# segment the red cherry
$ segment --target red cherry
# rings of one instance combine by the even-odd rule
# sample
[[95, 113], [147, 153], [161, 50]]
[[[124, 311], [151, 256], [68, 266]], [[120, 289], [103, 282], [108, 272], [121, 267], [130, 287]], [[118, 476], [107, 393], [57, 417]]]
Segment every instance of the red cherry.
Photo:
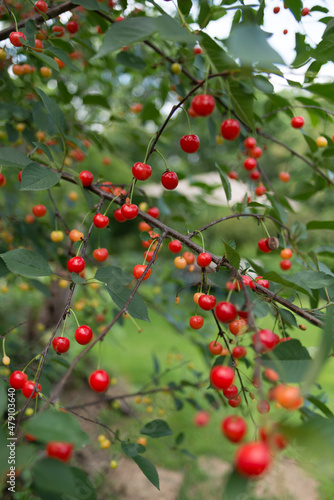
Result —
[[96, 261], [101, 262], [103, 262], [108, 258], [109, 254], [107, 249], [105, 248], [98, 248], [100, 249], [95, 249], [93, 252], [93, 257]]
[[235, 465], [238, 473], [244, 476], [249, 477], [255, 477], [259, 476], [267, 470], [272, 460], [269, 448], [265, 443], [261, 442], [250, 442], [241, 446], [237, 451], [235, 457]]
[[63, 26], [59, 26], [57, 25], [52, 27], [52, 32], [56, 34], [57, 37], [61, 37], [64, 36], [65, 32], [65, 28]]
[[148, 209], [147, 214], [154, 218], [159, 218], [160, 212], [158, 208], [156, 207], [152, 207]]
[[197, 135], [186, 135], [182, 137], [180, 141], [180, 145], [183, 151], [189, 154], [194, 153], [199, 149], [200, 145], [200, 141]]
[[72, 34], [74, 34], [79, 30], [79, 26], [77, 22], [75, 21], [69, 21], [66, 26], [67, 31]]
[[23, 32], [18, 31], [16, 32], [11, 32], [9, 36], [10, 41], [15, 47], [19, 47], [23, 46], [23, 45], [19, 39], [22, 38], [25, 42], [26, 40], [26, 38]]
[[223, 393], [226, 398], [228, 399], [232, 399], [237, 397], [239, 392], [237, 386], [233, 385], [232, 385], [228, 387], [224, 389], [223, 388]]
[[146, 180], [150, 177], [152, 173], [152, 169], [150, 165], [140, 162], [138, 162], [133, 165], [132, 169], [132, 173], [136, 180], [144, 181]]
[[211, 114], [215, 108], [215, 99], [210, 95], [205, 94], [201, 94], [196, 96], [192, 99], [191, 106], [191, 107], [195, 112], [198, 116], [202, 116], [203, 117], [207, 116]]
[[210, 254], [206, 252], [202, 252], [204, 253], [199, 254], [197, 258], [197, 263], [200, 267], [204, 268], [210, 265], [212, 258]]
[[74, 446], [73, 444], [64, 442], [48, 442], [47, 445], [46, 449], [46, 453], [49, 458], [53, 458], [59, 460], [63, 462], [68, 462], [71, 458]]
[[201, 309], [209, 311], [210, 310], [214, 309], [214, 308], [216, 305], [216, 298], [212, 295], [207, 295], [203, 294], [205, 295], [201, 295], [198, 300], [198, 304], [201, 308]]
[[277, 344], [277, 340], [276, 337], [277, 337], [271, 330], [267, 329], [263, 329], [259, 331], [258, 330], [258, 334], [254, 333], [252, 337], [253, 344], [255, 351], [263, 353], [264, 352], [270, 351], [274, 349]]
[[60, 354], [64, 353], [68, 351], [70, 347], [70, 342], [68, 338], [64, 337], [55, 337], [52, 342], [53, 349], [58, 353]]
[[261, 276], [257, 276], [259, 277], [255, 278], [256, 283], [257, 283], [265, 288], [269, 289], [269, 281], [265, 279], [261, 279], [263, 278]]
[[[139, 265], [134, 266], [133, 271], [133, 275], [137, 280], [141, 277], [145, 270], [147, 266], [145, 265], [141, 265], [137, 264]], [[143, 281], [147, 280], [150, 277], [151, 273], [151, 267], [143, 279]]]
[[274, 452], [280, 450], [282, 450], [287, 446], [288, 442], [286, 438], [281, 433], [275, 432], [268, 432], [268, 429], [267, 429], [263, 427], [259, 429], [259, 433], [261, 441], [264, 441]]
[[289, 270], [291, 267], [291, 261], [289, 260], [281, 260], [280, 263], [280, 268], [283, 270]]
[[[144, 253], [145, 261], [148, 262], [152, 259], [154, 252], [153, 250], [149, 251], [145, 251]], [[154, 260], [157, 260], [157, 256], [156, 255]]]
[[75, 273], [79, 274], [80, 273], [84, 270], [85, 266], [85, 262], [83, 258], [77, 256], [68, 260], [67, 264], [67, 268], [70, 273], [74, 272]]
[[217, 389], [225, 389], [230, 386], [233, 382], [234, 378], [234, 372], [231, 367], [227, 366], [217, 365], [219, 366], [215, 366], [211, 369], [210, 376], [211, 385]]
[[192, 316], [189, 320], [189, 324], [191, 328], [197, 330], [203, 327], [204, 321], [203, 317], [199, 315], [196, 316]]
[[198, 411], [194, 417], [194, 424], [198, 427], [203, 427], [207, 425], [209, 423], [210, 419], [210, 414], [206, 411]]
[[137, 217], [139, 209], [137, 205], [135, 204], [123, 204], [121, 208], [121, 212], [124, 218], [128, 220], [131, 220]]
[[[286, 29], [285, 30], [284, 28], [283, 33], [285, 36], [288, 32], [288, 30]], [[298, 126], [297, 128], [299, 128]]]
[[240, 133], [240, 124], [237, 120], [233, 119], [228, 119], [224, 121], [223, 121], [221, 125], [221, 134], [224, 139], [231, 141], [237, 139]]
[[201, 48], [202, 47], [197, 47], [199, 46], [193, 48], [193, 52], [195, 55], [202, 54], [203, 52]]
[[5, 176], [1, 173], [0, 174], [0, 187], [5, 186], [6, 182], [6, 180]]
[[39, 11], [46, 13], [48, 9], [48, 5], [42, 0], [38, 0], [35, 4], [34, 9], [37, 13], [41, 13]]
[[9, 380], [10, 386], [16, 390], [20, 390], [28, 379], [28, 375], [25, 373], [21, 371], [14, 371], [10, 376]]
[[188, 110], [188, 113], [190, 117], [194, 118], [198, 117], [198, 115], [191, 106], [190, 106]]
[[35, 205], [32, 209], [32, 211], [36, 218], [37, 217], [42, 217], [46, 214], [47, 210], [45, 206], [43, 205]]
[[[255, 289], [255, 286], [252, 279], [248, 276], [246, 275], [242, 275], [242, 281], [245, 286], [249, 286], [251, 289]], [[235, 284], [235, 288], [238, 292], [239, 291], [243, 288], [242, 287], [239, 281]]]
[[79, 179], [80, 179], [83, 186], [86, 187], [90, 186], [92, 184], [94, 175], [89, 171], [85, 170], [83, 171], [81, 171], [79, 175]]
[[256, 160], [253, 158], [246, 158], [243, 164], [245, 169], [250, 171], [251, 170], [255, 168], [256, 168], [257, 164]]
[[[23, 385], [22, 388], [22, 392], [24, 397], [29, 398], [31, 394], [33, 394], [32, 399], [35, 399], [37, 395], [37, 393], [35, 389], [34, 391], [35, 383], [35, 382], [31, 380], [27, 380]], [[38, 382], [37, 389], [40, 393], [41, 389], [41, 386]]]
[[223, 348], [221, 344], [219, 342], [215, 341], [211, 341], [208, 346], [210, 352], [214, 355], [218, 355], [222, 352]]
[[287, 172], [283, 172], [283, 171], [279, 173], [279, 179], [282, 181], [280, 182], [286, 183], [290, 181], [290, 174]]
[[108, 387], [110, 383], [110, 379], [108, 373], [104, 370], [96, 370], [90, 375], [89, 380], [89, 384], [92, 390], [96, 392], [104, 392]]
[[243, 319], [238, 319], [231, 321], [229, 324], [229, 328], [230, 332], [234, 335], [243, 335], [247, 330], [247, 322]]
[[244, 141], [244, 146], [246, 150], [248, 150], [254, 148], [256, 145], [256, 139], [252, 137], [247, 137]]
[[242, 417], [232, 415], [225, 418], [221, 423], [221, 429], [226, 438], [230, 441], [234, 443], [238, 443], [243, 439], [246, 434], [247, 430], [247, 425], [245, 421]]
[[228, 400], [229, 407], [230, 406], [234, 408], [238, 407], [239, 405], [240, 407], [241, 401], [241, 396], [239, 395], [238, 394], [237, 398], [232, 398]]
[[261, 177], [261, 175], [259, 171], [258, 170], [255, 170], [251, 171], [251, 172], [249, 176], [252, 180], [256, 181], [260, 179]]
[[186, 261], [188, 265], [190, 265], [194, 263], [195, 259], [195, 255], [191, 252], [186, 251], [186, 252], [183, 253], [183, 257]]
[[301, 16], [304, 16], [302, 17], [309, 15], [310, 11], [310, 9], [306, 7], [304, 7], [301, 12]]
[[85, 325], [81, 325], [76, 329], [75, 334], [75, 338], [77, 342], [81, 345], [87, 345], [92, 339], [93, 338], [93, 334], [92, 330], [89, 326]]
[[176, 173], [171, 171], [166, 171], [161, 177], [161, 182], [164, 187], [169, 190], [172, 190], [176, 188], [178, 184], [178, 177]]
[[114, 217], [118, 222], [122, 222], [121, 223], [126, 221], [127, 220], [123, 215], [121, 209], [116, 209], [114, 212]]
[[297, 117], [293, 117], [291, 121], [291, 126], [294, 128], [298, 129], [303, 127], [305, 122], [304, 118], [300, 116], [295, 116]]
[[232, 303], [228, 302], [221, 302], [217, 304], [215, 311], [217, 317], [220, 322], [224, 323], [228, 323], [232, 321], [236, 318], [237, 314], [236, 308], [235, 307]]
[[232, 179], [237, 180], [239, 177], [238, 173], [234, 171], [229, 171], [227, 175], [228, 175], [228, 177]]
[[109, 223], [109, 218], [106, 216], [100, 213], [98, 213], [94, 216], [93, 220], [93, 224], [98, 228], [105, 228]]
[[172, 240], [168, 245], [169, 250], [173, 253], [179, 253], [181, 251], [182, 247], [182, 245], [180, 241], [178, 240]]
[[246, 356], [247, 352], [247, 350], [245, 347], [241, 346], [237, 346], [233, 348], [232, 353], [233, 357], [237, 359], [240, 359]]
[[266, 189], [265, 186], [261, 185], [262, 186], [257, 186], [254, 191], [257, 196], [262, 196], [266, 193]]
[[273, 10], [274, 14], [278, 14], [280, 11], [280, 7], [276, 6], [278, 7], [274, 7]]
[[22, 182], [22, 171], [23, 173], [22, 169], [18, 174], [18, 178], [19, 182]]
[[263, 152], [261, 148], [259, 147], [254, 147], [251, 151], [251, 156], [254, 158], [260, 158], [262, 156]]
[[261, 238], [258, 243], [258, 247], [260, 250], [261, 251], [265, 253], [270, 253], [272, 250], [268, 247], [267, 242], [268, 238]]
[[267, 414], [270, 410], [270, 406], [268, 402], [266, 400], [262, 399], [263, 400], [259, 400], [257, 404], [257, 411], [261, 414]]

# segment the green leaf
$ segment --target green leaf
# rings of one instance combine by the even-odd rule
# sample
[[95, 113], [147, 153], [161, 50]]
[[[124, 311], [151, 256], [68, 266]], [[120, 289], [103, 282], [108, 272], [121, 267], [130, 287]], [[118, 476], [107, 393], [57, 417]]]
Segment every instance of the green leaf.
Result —
[[311, 221], [306, 224], [307, 231], [308, 230], [315, 230], [319, 229], [334, 230], [334, 221]]
[[111, 288], [117, 288], [121, 285], [128, 285], [133, 279], [133, 277], [119, 268], [115, 266], [106, 266], [98, 269], [95, 274], [95, 279], [107, 284]]
[[301, 12], [303, 8], [303, 4], [302, 0], [288, 0], [283, 3], [291, 10], [296, 20], [299, 21], [301, 20]]
[[239, 269], [240, 264], [240, 260], [241, 260], [240, 256], [229, 244], [224, 241], [225, 250], [227, 255], [227, 257], [231, 265], [237, 269]]
[[286, 287], [291, 288], [302, 293], [306, 293], [306, 294], [310, 295], [310, 291], [308, 287], [306, 288], [302, 287], [298, 285], [294, 282], [292, 277], [286, 278], [283, 277], [279, 275], [275, 272], [271, 271], [272, 272], [264, 273], [263, 278], [273, 282], [278, 283]]
[[48, 276], [53, 274], [53, 272], [47, 261], [39, 254], [33, 251], [25, 249], [15, 249], [4, 253], [0, 255], [0, 256], [4, 261], [9, 270], [15, 274], [27, 277], [35, 277]]
[[36, 27], [34, 22], [30, 19], [28, 19], [26, 23], [24, 28], [24, 32], [26, 36], [26, 41], [29, 46], [34, 47], [35, 45], [35, 39]]
[[230, 68], [237, 67], [236, 63], [227, 53], [224, 48], [219, 45], [207, 34], [202, 32], [200, 36], [200, 43], [205, 52], [209, 58], [212, 64], [215, 69], [215, 71], [220, 72]]
[[234, 110], [241, 119], [246, 122], [246, 124], [254, 130], [255, 126], [254, 122], [253, 107], [254, 96], [252, 87], [244, 81], [237, 82], [231, 81], [229, 83], [229, 87], [230, 95]]
[[73, 0], [73, 4], [82, 6], [83, 7], [87, 10], [92, 10], [103, 11], [108, 12], [108, 11], [107, 7], [96, 0]]
[[65, 119], [63, 113], [60, 108], [56, 103], [56, 102], [49, 97], [40, 89], [36, 88], [37, 93], [41, 99], [45, 107], [53, 119], [62, 135], [65, 135], [65, 130], [66, 124]]
[[74, 272], [72, 273], [71, 274], [71, 278], [73, 282], [80, 285], [81, 284], [85, 284], [86, 282], [87, 281], [76, 273]]
[[145, 452], [145, 448], [143, 445], [136, 443], [128, 443], [124, 441], [122, 441], [121, 446], [122, 450], [128, 457], [132, 458], [136, 456], [140, 453], [141, 453]]
[[192, 0], [178, 0], [178, 6], [181, 12], [186, 16], [188, 15], [192, 7]]
[[[148, 312], [146, 304], [142, 298], [136, 293], [127, 308], [127, 312], [134, 318], [149, 322]], [[123, 286], [115, 287], [106, 286], [106, 290], [107, 290], [112, 299], [119, 308], [122, 309], [129, 298], [132, 292], [132, 291], [127, 288]]]
[[53, 69], [58, 72], [60, 71], [59, 67], [57, 63], [54, 59], [54, 58], [49, 56], [44, 53], [41, 53], [33, 51], [32, 53], [34, 56], [35, 57], [40, 60]]
[[25, 432], [30, 433], [37, 437], [39, 441], [45, 442], [54, 441], [60, 441], [72, 443], [77, 447], [81, 447], [89, 442], [89, 437], [81, 428], [76, 418], [72, 415], [61, 411], [49, 410], [44, 411], [36, 414], [24, 423], [23, 425]]
[[125, 52], [123, 51], [118, 53], [116, 57], [116, 63], [126, 66], [124, 67], [128, 67], [139, 70], [144, 70], [146, 67], [146, 63], [143, 59], [132, 53], [127, 51]]
[[229, 270], [223, 269], [217, 272], [213, 273], [210, 273], [208, 277], [210, 281], [211, 281], [220, 287], [225, 287], [227, 280], [228, 282], [231, 278], [231, 273]]
[[50, 53], [52, 56], [56, 57], [66, 64], [68, 67], [74, 71], [79, 72], [81, 71], [72, 61], [68, 55], [61, 48], [53, 46], [49, 46], [46, 52]]
[[312, 365], [312, 360], [306, 348], [301, 344], [299, 340], [294, 339], [279, 344], [271, 354], [266, 354], [262, 356], [262, 361], [264, 366], [275, 370], [280, 376], [283, 381], [289, 383], [299, 383], [304, 379], [305, 375]]
[[0, 278], [7, 275], [9, 272], [9, 270], [2, 259], [0, 259]]
[[334, 100], [334, 95], [332, 91], [332, 85], [329, 83], [317, 83], [311, 85], [305, 88], [311, 93], [313, 93], [318, 95], [326, 99], [333, 104]]
[[227, 479], [227, 482], [224, 489], [222, 499], [235, 500], [240, 500], [246, 496], [249, 491], [250, 481], [246, 478], [240, 475], [234, 470], [233, 470]]
[[32, 161], [26, 155], [16, 148], [2, 147], [0, 150], [0, 165], [7, 167], [14, 167], [23, 168], [28, 165]]
[[110, 109], [110, 106], [108, 102], [107, 98], [102, 95], [98, 94], [89, 94], [83, 97], [83, 104], [88, 105], [92, 105], [107, 108], [105, 109]]
[[278, 308], [278, 311], [281, 316], [284, 320], [284, 321], [293, 326], [298, 327], [295, 316], [289, 310], [281, 308]]
[[177, 21], [168, 15], [157, 16], [153, 21], [160, 38], [163, 40], [169, 40], [175, 42], [188, 44], [195, 45], [196, 39], [197, 37], [191, 33]]
[[226, 197], [227, 201], [230, 201], [231, 199], [231, 186], [229, 181], [227, 177], [221, 169], [217, 163], [216, 162], [216, 167], [218, 170], [222, 183], [223, 187]]
[[43, 143], [37, 142], [32, 142], [33, 145], [38, 148], [42, 150], [48, 157], [51, 162], [55, 161], [53, 159], [53, 158], [52, 154], [48, 146]]
[[37, 191], [46, 190], [52, 187], [58, 183], [61, 178], [61, 174], [55, 172], [48, 168], [43, 167], [37, 163], [31, 163], [25, 167], [22, 173], [22, 179], [21, 184], [20, 191]]
[[315, 406], [321, 411], [322, 411], [324, 415], [330, 418], [330, 417], [334, 417], [334, 415], [330, 409], [321, 401], [317, 398], [313, 396], [307, 396], [307, 400], [313, 404]]
[[161, 419], [157, 419], [148, 423], [141, 429], [140, 433], [146, 435], [147, 435], [153, 438], [158, 438], [166, 436], [173, 434], [173, 432], [170, 428], [167, 422]]
[[140, 456], [142, 455], [137, 455], [136, 457], [132, 457], [135, 462], [142, 471], [143, 473], [155, 487], [159, 490], [160, 490], [158, 473], [155, 467], [149, 460], [144, 457]]
[[294, 274], [291, 278], [291, 280], [302, 287], [312, 289], [319, 289], [334, 284], [334, 277], [321, 271], [302, 271]]

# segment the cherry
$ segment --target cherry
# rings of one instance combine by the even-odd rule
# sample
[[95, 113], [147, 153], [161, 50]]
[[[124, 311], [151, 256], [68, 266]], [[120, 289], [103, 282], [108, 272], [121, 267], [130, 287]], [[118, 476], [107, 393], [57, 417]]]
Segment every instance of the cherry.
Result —
[[248, 320], [248, 311], [238, 310], [238, 314], [240, 318], [247, 320]]
[[[285, 30], [284, 28], [283, 33], [285, 36], [288, 32], [288, 30], [286, 29]], [[297, 128], [299, 128], [298, 126]]]
[[229, 328], [230, 332], [234, 335], [242, 335], [246, 332], [247, 328], [247, 322], [243, 319], [238, 319], [231, 321], [229, 324]]
[[180, 145], [183, 151], [189, 154], [194, 153], [199, 149], [200, 145], [200, 141], [197, 135], [186, 135], [182, 137], [180, 141]]
[[147, 214], [154, 218], [159, 218], [160, 212], [158, 208], [156, 207], [152, 207], [148, 209]]
[[101, 262], [103, 262], [108, 258], [109, 254], [107, 249], [105, 248], [98, 248], [100, 249], [95, 249], [93, 252], [93, 257], [96, 261]]
[[280, 7], [276, 6], [278, 7], [274, 7], [273, 10], [274, 14], [278, 14], [280, 11]]
[[85, 262], [83, 258], [81, 257], [75, 256], [77, 257], [73, 257], [67, 261], [67, 268], [70, 273], [72, 273], [73, 272], [78, 274], [82, 272], [85, 268]]
[[240, 359], [246, 356], [247, 352], [247, 350], [245, 347], [241, 346], [237, 346], [233, 348], [232, 353], [233, 357], [237, 359]]
[[48, 9], [48, 5], [43, 0], [39, 0], [35, 3], [34, 10], [38, 13], [40, 13], [40, 10], [42, 13], [46, 13]]
[[225, 389], [230, 386], [233, 382], [234, 378], [234, 372], [231, 367], [227, 366], [217, 365], [219, 366], [215, 366], [211, 369], [210, 376], [211, 385], [217, 389]]
[[192, 316], [189, 320], [189, 324], [191, 328], [197, 330], [203, 327], [204, 321], [203, 317], [199, 315], [196, 316]]
[[198, 117], [198, 115], [191, 106], [190, 106], [188, 110], [189, 117], [190, 115], [193, 119], [194, 118]]
[[186, 261], [188, 265], [189, 265], [193, 264], [195, 260], [195, 255], [191, 252], [187, 251], [183, 253], [183, 257]]
[[139, 230], [139, 231], [143, 232], [145, 232], [143, 231], [148, 232], [152, 230], [152, 227], [144, 221], [141, 221], [138, 226]]
[[292, 256], [292, 250], [288, 248], [286, 248], [282, 250], [281, 249], [280, 256], [283, 259], [290, 259]]
[[288, 442], [287, 440], [281, 433], [277, 432], [273, 432], [271, 429], [269, 432], [267, 428], [261, 427], [259, 430], [259, 434], [261, 441], [263, 441], [268, 444], [268, 445], [274, 452], [279, 450], [283, 450], [287, 446]]
[[310, 11], [310, 9], [306, 7], [304, 7], [301, 12], [301, 16], [304, 16], [302, 17], [309, 15]]
[[212, 258], [210, 254], [206, 252], [202, 252], [204, 253], [200, 253], [197, 258], [197, 263], [200, 267], [204, 268], [210, 265]]
[[263, 238], [259, 240], [258, 245], [259, 250], [265, 253], [270, 253], [272, 250], [269, 248], [267, 243], [268, 243], [269, 238]]
[[174, 264], [177, 269], [183, 269], [187, 266], [187, 262], [186, 259], [180, 256], [176, 256], [174, 260]]
[[252, 339], [254, 348], [256, 352], [261, 352], [261, 353], [273, 350], [277, 344], [277, 341], [276, 336], [271, 330], [267, 329], [263, 329], [253, 334]]
[[236, 318], [237, 314], [236, 308], [235, 307], [232, 303], [228, 302], [221, 302], [217, 304], [215, 311], [217, 317], [220, 322], [224, 323], [228, 323], [232, 321]]
[[[255, 289], [255, 286], [252, 279], [248, 276], [246, 275], [242, 275], [242, 281], [244, 285], [244, 286], [248, 286], [252, 289]], [[235, 285], [235, 289], [238, 291], [240, 291], [242, 288], [242, 286], [240, 282], [238, 281]]]
[[267, 380], [271, 382], [277, 382], [279, 379], [280, 378], [277, 372], [274, 370], [270, 368], [266, 368], [264, 371], [264, 375]]
[[57, 37], [61, 37], [64, 36], [65, 32], [65, 28], [63, 26], [59, 26], [57, 25], [52, 27], [52, 32], [56, 34]]
[[[150, 250], [152, 251], [148, 251], [144, 252], [145, 261], [148, 262], [153, 258], [154, 250]], [[156, 255], [154, 260], [157, 260], [157, 256]]]
[[266, 189], [265, 186], [261, 185], [259, 186], [257, 186], [254, 191], [257, 196], [262, 196], [266, 193]]
[[209, 350], [213, 355], [217, 355], [221, 354], [221, 353], [223, 349], [222, 345], [218, 342], [216, 341], [211, 341], [208, 346]]
[[76, 329], [75, 334], [75, 338], [77, 342], [81, 345], [87, 345], [92, 339], [93, 338], [93, 334], [92, 330], [89, 326], [85, 325], [81, 325]]
[[169, 190], [172, 190], [176, 188], [178, 184], [178, 177], [176, 173], [171, 171], [166, 171], [161, 177], [161, 182], [164, 187]]
[[239, 176], [237, 172], [233, 171], [229, 171], [228, 174], [227, 174], [229, 178], [236, 180], [238, 180]]
[[193, 52], [195, 55], [202, 54], [203, 52], [202, 48], [198, 46], [197, 46], [193, 48]]
[[52, 342], [53, 349], [58, 353], [60, 354], [64, 353], [68, 351], [70, 347], [70, 342], [68, 338], [64, 337], [55, 337]]
[[224, 139], [231, 141], [237, 139], [240, 133], [240, 124], [237, 120], [233, 119], [228, 119], [224, 121], [223, 121], [221, 125], [221, 134]]
[[121, 208], [114, 210], [114, 217], [118, 222], [122, 222], [121, 223], [126, 221], [127, 220], [123, 215], [121, 209]]
[[203, 427], [207, 425], [209, 423], [210, 419], [210, 414], [206, 411], [198, 411], [194, 417], [194, 424], [198, 427]]
[[108, 387], [110, 383], [110, 379], [108, 373], [104, 370], [96, 370], [90, 375], [89, 380], [89, 384], [92, 390], [96, 392], [104, 392]]
[[246, 158], [244, 161], [243, 165], [246, 170], [251, 170], [255, 168], [256, 168], [257, 164], [256, 160], [253, 158]]
[[81, 232], [77, 230], [74, 229], [70, 231], [69, 236], [70, 240], [73, 242], [79, 241], [83, 239], [84, 239], [84, 234]]
[[32, 211], [36, 218], [37, 217], [42, 217], [46, 214], [47, 210], [45, 206], [43, 205], [35, 205], [32, 209]]
[[240, 442], [246, 434], [247, 430], [247, 425], [245, 421], [242, 417], [232, 415], [225, 418], [221, 423], [221, 429], [226, 438], [230, 440], [231, 442], [236, 443]]
[[297, 409], [303, 405], [303, 398], [298, 387], [281, 384], [274, 388], [274, 397], [277, 402], [284, 408], [289, 410], [293, 410]]
[[90, 186], [92, 184], [94, 175], [89, 171], [85, 170], [83, 171], [81, 171], [79, 175], [79, 179], [80, 179], [83, 186], [86, 187]]
[[293, 117], [291, 121], [291, 125], [292, 127], [297, 129], [302, 128], [305, 122], [304, 118], [300, 116], [295, 116], [297, 117]]
[[238, 473], [244, 476], [249, 477], [256, 477], [260, 475], [266, 471], [270, 464], [272, 460], [269, 448], [267, 444], [262, 442], [250, 442], [241, 446], [237, 451], [235, 457], [235, 465]]
[[150, 165], [140, 162], [138, 162], [133, 165], [132, 169], [132, 173], [136, 180], [144, 181], [146, 180], [150, 177], [152, 173], [152, 169]]
[[256, 283], [257, 283], [265, 288], [269, 289], [269, 281], [265, 279], [261, 279], [263, 278], [261, 276], [257, 276], [259, 277], [255, 278]]
[[9, 380], [10, 386], [16, 390], [20, 390], [28, 379], [28, 375], [25, 373], [21, 371], [14, 371], [10, 376]]
[[77, 22], [75, 21], [69, 21], [66, 26], [67, 31], [72, 34], [74, 34], [79, 30], [79, 26]]
[[280, 263], [280, 268], [283, 270], [289, 270], [291, 267], [291, 261], [289, 260], [281, 260]]
[[262, 156], [263, 152], [261, 148], [259, 147], [254, 147], [251, 151], [251, 156], [254, 158], [260, 158]]
[[246, 150], [248, 150], [253, 149], [256, 145], [256, 139], [252, 137], [247, 137], [244, 141], [244, 146]]
[[238, 407], [239, 405], [240, 407], [241, 401], [241, 397], [239, 394], [236, 398], [232, 398], [228, 400], [228, 402], [229, 406], [230, 406], [234, 408]]
[[261, 414], [265, 414], [269, 413], [270, 409], [270, 405], [269, 404], [266, 400], [262, 399], [263, 400], [259, 400], [257, 404], [257, 411]]
[[182, 247], [182, 245], [180, 241], [178, 240], [173, 240], [169, 242], [168, 246], [169, 250], [173, 253], [179, 253], [181, 251]]
[[[133, 269], [133, 276], [138, 280], [142, 275], [146, 269], [148, 267], [145, 265], [141, 265], [137, 264], [139, 265], [135, 265]], [[143, 281], [147, 280], [150, 277], [151, 273], [151, 269], [150, 267], [147, 273], [143, 279]]]
[[68, 462], [71, 458], [74, 446], [73, 444], [64, 442], [54, 442], [56, 441], [47, 443], [46, 452], [46, 453], [49, 458], [53, 458], [59, 460], [63, 462]]
[[[35, 399], [37, 395], [37, 393], [35, 389], [34, 391], [35, 383], [35, 382], [31, 380], [27, 380], [23, 385], [22, 388], [22, 392], [24, 397], [29, 398], [31, 394], [33, 394], [32, 399]], [[40, 393], [41, 389], [41, 386], [38, 382], [37, 389]]]
[[255, 181], [259, 180], [261, 177], [261, 175], [259, 171], [257, 170], [253, 170], [250, 174], [250, 178]]
[[15, 47], [19, 47], [23, 46], [23, 45], [20, 40], [21, 37], [25, 42], [26, 40], [26, 38], [23, 32], [18, 31], [16, 32], [11, 32], [9, 36], [10, 41]]
[[223, 388], [223, 393], [226, 398], [228, 399], [232, 399], [237, 397], [239, 392], [237, 386], [233, 385], [232, 385], [228, 387], [224, 389]]
[[109, 223], [109, 218], [106, 216], [100, 213], [98, 213], [94, 216], [93, 220], [93, 224], [98, 228], [105, 228]]
[[196, 115], [204, 117], [209, 115], [214, 111], [215, 107], [215, 100], [211, 95], [205, 94], [201, 94], [196, 96], [192, 99], [191, 106], [191, 108], [195, 111]]
[[6, 182], [6, 180], [5, 176], [1, 173], [0, 174], [0, 187], [5, 186]]
[[208, 311], [214, 309], [214, 308], [216, 305], [216, 298], [212, 295], [206, 295], [204, 294], [200, 296], [198, 300], [198, 304], [201, 308], [202, 309]]
[[283, 172], [283, 171], [279, 173], [279, 179], [284, 183], [288, 183], [290, 180], [290, 174], [287, 172]]
[[121, 208], [121, 212], [124, 218], [128, 220], [131, 220], [137, 217], [139, 209], [137, 205], [135, 204], [123, 204]]

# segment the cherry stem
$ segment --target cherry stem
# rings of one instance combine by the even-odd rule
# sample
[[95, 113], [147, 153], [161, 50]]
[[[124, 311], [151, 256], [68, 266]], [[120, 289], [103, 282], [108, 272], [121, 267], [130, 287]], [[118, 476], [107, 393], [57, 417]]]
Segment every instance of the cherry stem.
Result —
[[145, 163], [145, 165], [149, 154], [150, 148], [152, 144], [156, 137], [155, 134], [150, 140], [146, 150], [146, 152], [144, 160], [143, 164], [144, 163]]
[[80, 243], [80, 244], [77, 251], [76, 256], [79, 256], [81, 248], [84, 242], [83, 239]]
[[166, 161], [164, 157], [161, 152], [156, 149], [154, 151], [160, 155], [164, 162], [166, 167], [166, 171], [169, 171], [169, 169]]
[[68, 315], [66, 315], [65, 321], [64, 321], [62, 330], [61, 335], [62, 338], [64, 336], [64, 332], [66, 324], [68, 317]]
[[140, 327], [133, 317], [128, 313], [125, 314], [128, 314], [129, 318], [133, 323], [136, 326], [138, 333], [142, 333], [142, 328], [140, 328]]
[[187, 119], [188, 127], [189, 131], [189, 135], [191, 135], [191, 128], [190, 121], [188, 113], [184, 108], [182, 105], [181, 107], [180, 107], [185, 114]]
[[79, 227], [80, 230], [85, 221], [87, 217], [91, 212], [89, 210], [84, 217]]
[[111, 201], [108, 206], [103, 215], [106, 216], [111, 206], [116, 199], [120, 197], [120, 195], [117, 196], [111, 200]]
[[195, 231], [191, 234], [199, 234], [201, 238], [202, 243], [203, 253], [205, 252], [204, 238], [201, 232], [202, 231]]
[[101, 352], [102, 340], [100, 340], [99, 345], [98, 359], [97, 370], [101, 369], [100, 368], [101, 360]]
[[43, 356], [40, 356], [39, 364], [35, 374], [35, 376], [33, 381], [36, 382], [37, 374], [38, 376], [39, 371], [43, 358]]
[[5, 338], [3, 338], [3, 344], [2, 342], [3, 346], [2, 344], [3, 353], [4, 358], [6, 356], [5, 347]]
[[73, 309], [71, 308], [69, 308], [68, 311], [70, 314], [73, 314], [73, 318], [74, 317], [78, 327], [80, 327], [80, 325], [78, 321], [77, 317]]
[[260, 221], [263, 228], [268, 238], [270, 238], [271, 237], [265, 224], [262, 219]]
[[100, 250], [100, 237], [101, 231], [99, 228], [98, 233], [98, 247]]
[[229, 302], [232, 294], [233, 293], [233, 289], [232, 289], [230, 290], [229, 290], [226, 301]]
[[29, 361], [27, 365], [26, 365], [22, 371], [24, 373], [29, 366], [34, 360], [38, 359], [41, 355], [42, 354], [39, 354], [37, 355]]
[[156, 238], [154, 238], [151, 243], [147, 250], [146, 256], [144, 258], [143, 265], [148, 262], [147, 260], [147, 256], [156, 240]]

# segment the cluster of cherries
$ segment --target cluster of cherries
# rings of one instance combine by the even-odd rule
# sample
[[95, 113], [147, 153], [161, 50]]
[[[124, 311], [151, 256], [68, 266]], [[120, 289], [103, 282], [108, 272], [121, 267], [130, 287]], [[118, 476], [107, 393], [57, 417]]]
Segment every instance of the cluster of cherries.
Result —
[[[285, 248], [281, 250], [280, 255], [281, 259], [280, 264], [279, 263], [281, 269], [285, 271], [290, 269], [291, 267], [291, 262], [290, 260], [293, 254], [292, 250], [289, 248]], [[259, 240], [258, 245], [259, 250], [264, 253], [269, 253], [273, 250], [277, 248], [276, 246], [274, 249], [270, 242], [271, 238], [263, 238]]]

